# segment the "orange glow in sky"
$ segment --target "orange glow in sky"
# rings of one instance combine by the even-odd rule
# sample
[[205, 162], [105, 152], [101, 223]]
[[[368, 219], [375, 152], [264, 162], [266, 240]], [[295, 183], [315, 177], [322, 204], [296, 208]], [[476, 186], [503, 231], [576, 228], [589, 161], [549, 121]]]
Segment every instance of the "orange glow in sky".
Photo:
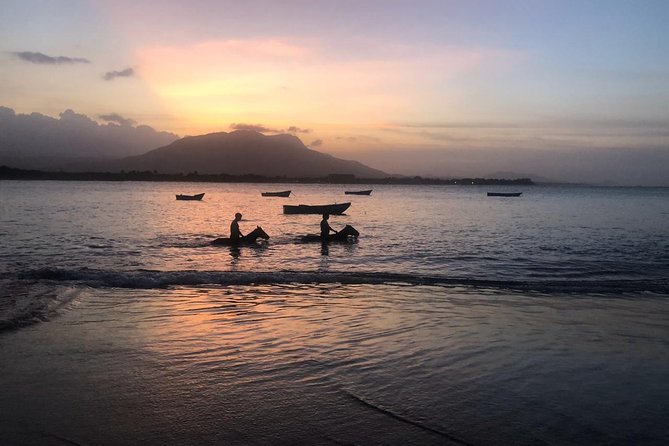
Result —
[[299, 134], [306, 144], [317, 141], [319, 150], [334, 153], [387, 149], [402, 151], [468, 149], [558, 150], [565, 149], [658, 149], [666, 146], [668, 83], [666, 24], [669, 13], [666, 2], [649, 0], [642, 9], [629, 2], [541, 2], [397, 1], [375, 0], [344, 2], [287, 0], [283, 2], [216, 0], [177, 1], [119, 0], [113, 2], [54, 0], [4, 0], [0, 22], [0, 105], [24, 114], [36, 112], [55, 117], [68, 108], [95, 119], [110, 114], [184, 136], [230, 130], [233, 123], [252, 124], [277, 132], [293, 127], [309, 130]]

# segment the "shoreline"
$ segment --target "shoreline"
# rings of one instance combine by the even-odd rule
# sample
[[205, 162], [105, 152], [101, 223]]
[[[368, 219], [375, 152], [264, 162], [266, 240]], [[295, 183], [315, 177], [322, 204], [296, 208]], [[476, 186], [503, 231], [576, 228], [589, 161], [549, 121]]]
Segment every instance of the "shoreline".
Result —
[[358, 178], [352, 175], [331, 175], [327, 177], [311, 178], [267, 177], [259, 175], [199, 174], [197, 172], [173, 174], [161, 173], [154, 171], [106, 172], [60, 172], [12, 168], [5, 166], [0, 166], [0, 180], [25, 180], [90, 181], [110, 181], [179, 182], [238, 183], [254, 183], [315, 184], [363, 184], [396, 185], [504, 185], [531, 186], [536, 184], [529, 178], [507, 179], [475, 178], [441, 179], [437, 178], [425, 178], [418, 176], [402, 178], [389, 177], [385, 178]]

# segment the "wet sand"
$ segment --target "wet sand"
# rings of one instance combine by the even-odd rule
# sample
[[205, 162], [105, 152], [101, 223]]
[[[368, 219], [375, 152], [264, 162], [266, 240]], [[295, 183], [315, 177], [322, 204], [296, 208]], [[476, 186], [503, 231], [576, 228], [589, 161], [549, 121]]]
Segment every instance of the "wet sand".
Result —
[[572, 297], [517, 296], [496, 292], [478, 296], [466, 290], [433, 287], [329, 285], [234, 286], [137, 290], [66, 288], [70, 299], [41, 322], [1, 333], [0, 443], [25, 445], [210, 444], [393, 444], [662, 444], [669, 436], [669, 429], [662, 422], [669, 399], [666, 333], [666, 299], [611, 299]]

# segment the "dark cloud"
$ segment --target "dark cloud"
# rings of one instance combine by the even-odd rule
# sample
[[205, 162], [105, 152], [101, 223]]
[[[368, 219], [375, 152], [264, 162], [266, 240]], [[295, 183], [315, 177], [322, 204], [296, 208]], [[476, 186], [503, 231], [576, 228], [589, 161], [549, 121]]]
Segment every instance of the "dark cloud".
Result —
[[116, 123], [123, 126], [131, 126], [136, 124], [136, 121], [132, 119], [122, 117], [122, 116], [116, 113], [110, 113], [112, 114], [100, 115], [99, 114], [99, 118], [107, 122]]
[[296, 126], [291, 126], [286, 129], [276, 129], [267, 127], [261, 124], [254, 124], [234, 123], [230, 125], [230, 129], [236, 130], [240, 130], [255, 131], [261, 133], [288, 133], [292, 134], [301, 133], [307, 134], [312, 132], [310, 129], [301, 128]]
[[253, 131], [261, 133], [281, 133], [281, 131], [275, 129], [269, 128], [261, 124], [250, 124], [238, 123], [234, 123], [230, 125], [230, 129], [236, 130], [240, 130]]
[[315, 140], [309, 144], [309, 147], [319, 147], [323, 145], [324, 141], [320, 139], [316, 139], [318, 140]]
[[126, 68], [126, 69], [119, 71], [110, 71], [106, 73], [103, 75], [103, 79], [107, 81], [110, 81], [118, 77], [130, 77], [134, 76], [134, 72], [133, 68]]
[[311, 130], [309, 129], [305, 129], [294, 126], [290, 126], [287, 130], [288, 133], [304, 133], [306, 134], [311, 132]]
[[52, 65], [65, 64], [90, 63], [89, 59], [81, 58], [73, 58], [64, 56], [60, 56], [52, 57], [39, 52], [31, 52], [26, 51], [22, 52], [14, 52], [13, 54], [22, 60], [28, 62], [38, 64], [48, 64]]

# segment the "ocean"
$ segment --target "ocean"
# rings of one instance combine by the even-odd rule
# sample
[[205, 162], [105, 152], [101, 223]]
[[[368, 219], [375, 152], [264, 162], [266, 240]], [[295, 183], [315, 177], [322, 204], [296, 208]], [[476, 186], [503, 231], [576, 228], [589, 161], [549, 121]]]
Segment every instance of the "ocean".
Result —
[[[1, 181], [0, 194], [0, 444], [156, 444], [312, 444], [407, 445], [668, 444], [669, 435], [669, 189], [566, 186], [429, 186], [28, 181]], [[347, 214], [329, 218], [335, 230], [349, 223], [361, 233], [356, 242], [326, 245], [300, 242], [300, 235], [319, 232], [320, 215], [282, 215], [282, 204], [321, 204], [351, 201]], [[234, 248], [209, 245], [215, 237], [227, 236], [235, 212], [241, 212], [243, 234], [260, 225], [271, 237], [255, 246]], [[487, 197], [486, 191], [523, 191], [519, 198]], [[264, 198], [260, 192], [292, 189], [291, 198]], [[175, 194], [206, 193], [203, 201], [175, 201]], [[371, 189], [372, 196], [343, 195], [346, 189]]]

